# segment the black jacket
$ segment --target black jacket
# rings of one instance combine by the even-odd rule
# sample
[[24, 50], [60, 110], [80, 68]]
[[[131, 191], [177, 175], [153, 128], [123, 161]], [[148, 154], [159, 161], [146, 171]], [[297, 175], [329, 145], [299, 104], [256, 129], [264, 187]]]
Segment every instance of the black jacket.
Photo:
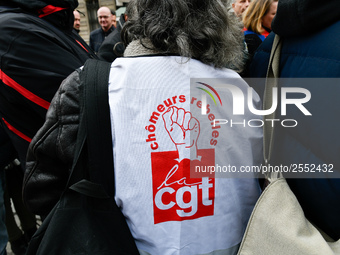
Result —
[[8, 135], [19, 154], [20, 161], [24, 162], [28, 145], [35, 134], [44, 122], [46, 112], [55, 93], [63, 80], [73, 71], [81, 66], [90, 57], [96, 58], [93, 52], [79, 36], [72, 32], [73, 16], [73, 10], [79, 3], [75, 0], [33, 0], [29, 1], [19, 0], [4, 1], [0, 0], [0, 89], [0, 118]]
[[117, 26], [115, 30], [109, 35], [107, 37], [101, 45], [99, 49], [97, 54], [99, 58], [100, 59], [108, 62], [112, 62], [118, 57], [122, 57], [124, 53], [125, 49], [125, 46], [123, 42], [122, 43], [121, 34], [122, 28], [125, 23], [125, 18], [123, 13], [120, 17], [119, 21], [117, 22]]
[[16, 152], [10, 140], [2, 126], [0, 124], [0, 170], [1, 172], [3, 168], [16, 158]]
[[[339, 124], [339, 115], [340, 103], [339, 99], [340, 89], [339, 83], [315, 82], [319, 78], [340, 78], [340, 11], [340, 0], [330, 0], [322, 3], [318, 0], [280, 0], [276, 16], [273, 21], [272, 26], [274, 32], [282, 37], [283, 42], [280, 60], [280, 78], [313, 78], [304, 82], [300, 81], [296, 87], [303, 87], [309, 90], [311, 94], [311, 99], [306, 106], [313, 116], [304, 117], [296, 107], [288, 111], [286, 116], [278, 116], [287, 119], [295, 119], [299, 122], [296, 128], [284, 128], [279, 125], [276, 132], [274, 148], [271, 164], [288, 166], [292, 164], [314, 164], [316, 167], [333, 164], [333, 170], [339, 177], [340, 169], [340, 160], [339, 155], [340, 147]], [[340, 239], [340, 179], [330, 178], [331, 173], [323, 172], [322, 178], [294, 179], [286, 179], [289, 185], [299, 201], [308, 219], [335, 239]], [[250, 69], [250, 77], [265, 77], [274, 35], [271, 33], [255, 53]], [[280, 86], [285, 87], [292, 87], [292, 79], [281, 80]], [[255, 88], [262, 97], [264, 85], [259, 84]], [[310, 175], [316, 174], [321, 175], [317, 172]]]
[[92, 50], [96, 52], [98, 52], [99, 49], [101, 45], [107, 36], [109, 36], [115, 29], [113, 25], [112, 25], [110, 29], [106, 32], [105, 33], [101, 27], [96, 29], [90, 33], [90, 41], [89, 45]]
[[[66, 182], [69, 176], [69, 171], [72, 165], [76, 139], [78, 130], [80, 108], [79, 97], [80, 92], [79, 68], [64, 80], [52, 101], [46, 116], [46, 121], [33, 139], [27, 155], [26, 169], [23, 187], [23, 196], [25, 203], [32, 212], [39, 215], [47, 215], [59, 199], [65, 188]], [[35, 161], [39, 158], [39, 164]], [[41, 192], [47, 189], [49, 192]]]

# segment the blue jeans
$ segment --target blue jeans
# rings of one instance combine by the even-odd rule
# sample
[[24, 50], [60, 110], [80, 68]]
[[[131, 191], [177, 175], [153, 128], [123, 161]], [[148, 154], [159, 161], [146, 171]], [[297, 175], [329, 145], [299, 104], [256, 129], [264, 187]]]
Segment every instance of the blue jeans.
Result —
[[7, 230], [6, 228], [5, 219], [5, 215], [4, 196], [4, 170], [2, 169], [0, 169], [0, 255], [5, 255], [6, 253], [6, 248], [8, 240]]

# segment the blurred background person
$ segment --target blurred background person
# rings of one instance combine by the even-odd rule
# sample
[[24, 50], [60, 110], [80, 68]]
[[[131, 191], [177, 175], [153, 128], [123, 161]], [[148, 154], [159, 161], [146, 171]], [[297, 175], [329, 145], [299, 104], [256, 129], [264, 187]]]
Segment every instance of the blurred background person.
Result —
[[[86, 44], [79, 35], [73, 32], [74, 10], [78, 4], [78, 0], [33, 0], [29, 1], [15, 0], [0, 0], [0, 29], [1, 33], [0, 40], [0, 103], [0, 170], [3, 174], [3, 168], [9, 165], [15, 158], [19, 158], [21, 168], [25, 168], [27, 149], [32, 138], [43, 123], [52, 98], [63, 80], [73, 71], [84, 64], [89, 57], [96, 58], [95, 54]], [[6, 198], [7, 213], [6, 222], [12, 248], [17, 254], [24, 252], [25, 244], [33, 234], [35, 230], [35, 219], [22, 205], [22, 187], [23, 171], [16, 171], [15, 177], [8, 176], [6, 187], [8, 192]], [[10, 221], [13, 214], [9, 198], [16, 204], [16, 211], [21, 217], [20, 222], [24, 229], [20, 230], [17, 225], [10, 225]], [[2, 214], [3, 197], [1, 192], [0, 209]], [[30, 224], [25, 218], [30, 217]], [[11, 169], [6, 172], [12, 174]], [[6, 180], [2, 176], [0, 181]], [[1, 225], [0, 233], [4, 229]], [[15, 169], [20, 169], [18, 164]], [[16, 234], [11, 230], [16, 230]]]
[[106, 38], [99, 49], [98, 53], [97, 54], [99, 58], [100, 59], [108, 62], [112, 62], [118, 57], [123, 57], [125, 49], [125, 45], [122, 40], [121, 37], [121, 31], [127, 19], [128, 18], [126, 13], [122, 13], [117, 23], [117, 26], [115, 30]]
[[103, 7], [99, 8], [97, 12], [98, 21], [101, 27], [96, 29], [90, 33], [90, 40], [89, 45], [91, 49], [97, 53], [100, 47], [104, 40], [110, 33], [114, 31], [115, 27], [113, 25], [112, 15], [111, 10], [107, 7]]
[[[282, 88], [294, 86], [293, 81], [297, 80], [300, 87], [308, 90], [311, 94], [311, 99], [306, 106], [312, 116], [305, 117], [297, 108], [290, 108], [284, 117], [277, 114], [276, 119], [296, 119], [298, 126], [291, 128], [285, 128], [280, 125], [275, 126], [275, 133], [273, 150], [270, 165], [285, 165], [296, 164], [323, 167], [322, 171], [310, 172], [310, 178], [287, 178], [287, 182], [297, 198], [306, 216], [313, 224], [335, 240], [340, 239], [340, 179], [334, 178], [328, 167], [332, 165], [332, 171], [339, 176], [340, 166], [340, 160], [339, 156], [340, 146], [339, 126], [340, 92], [339, 80], [340, 76], [340, 0], [329, 0], [322, 3], [318, 0], [302, 1], [298, 0], [283, 1], [279, 0], [277, 13], [272, 23], [273, 31], [261, 45], [255, 54], [249, 69], [249, 77], [262, 78], [266, 76], [270, 54], [275, 34], [280, 35], [282, 42], [282, 46], [279, 65], [279, 73], [280, 77], [279, 84]], [[264, 84], [258, 83], [253, 86], [262, 98], [264, 94]], [[315, 178], [316, 173], [321, 178]], [[301, 95], [292, 94], [292, 97]], [[321, 80], [317, 78], [327, 78]]]
[[233, 10], [236, 16], [240, 17], [241, 19], [244, 12], [248, 7], [252, 0], [233, 0], [232, 5]]
[[[3, 173], [3, 168], [12, 162], [15, 158], [19, 158], [21, 169], [25, 168], [27, 149], [33, 137], [44, 122], [50, 102], [61, 83], [71, 72], [83, 65], [88, 58], [96, 58], [96, 56], [77, 33], [73, 32], [73, 12], [78, 4], [77, 0], [63, 0], [59, 1], [47, 0], [33, 0], [29, 1], [13, 0], [0, 0], [0, 29], [1, 33], [0, 42], [0, 147], [0, 172]], [[7, 227], [10, 237], [11, 247], [14, 252], [20, 254], [24, 254], [26, 244], [35, 231], [35, 219], [23, 206], [21, 198], [23, 171], [16, 171], [18, 177], [14, 177], [14, 183], [6, 183], [8, 194], [6, 201]], [[10, 196], [13, 200], [23, 229], [21, 231], [13, 220], [13, 212], [9, 200]], [[1, 193], [0, 210], [2, 215], [2, 197]], [[0, 236], [3, 229], [1, 225]], [[6, 180], [1, 176], [2, 181]]]
[[0, 42], [0, 122], [16, 150], [21, 166], [25, 168], [27, 148], [32, 138], [44, 122], [47, 110], [54, 95], [63, 80], [73, 71], [83, 65], [88, 58], [97, 58], [92, 50], [85, 44], [80, 36], [72, 32], [74, 19], [73, 12], [78, 4], [77, 0], [63, 0], [59, 1], [49, 0], [33, 0], [29, 1], [15, 0], [0, 0], [0, 29], [1, 33]]
[[73, 27], [75, 31], [79, 34], [80, 30], [80, 13], [76, 10], [73, 12], [74, 16], [74, 22]]
[[115, 28], [117, 27], [117, 19], [116, 12], [112, 10], [111, 11], [112, 23]]
[[243, 15], [243, 23], [245, 28], [244, 30], [245, 40], [247, 44], [249, 54], [252, 56], [260, 44], [261, 44], [271, 31], [271, 23], [276, 13], [277, 8], [278, 0], [253, 0]]
[[271, 31], [271, 25], [272, 21], [275, 16], [278, 4], [278, 0], [253, 0], [247, 9], [243, 14], [244, 33], [245, 41], [247, 45], [248, 54], [247, 58], [248, 58], [244, 73], [246, 73], [247, 68], [252, 59], [253, 55], [256, 50], [261, 44], [269, 34]]

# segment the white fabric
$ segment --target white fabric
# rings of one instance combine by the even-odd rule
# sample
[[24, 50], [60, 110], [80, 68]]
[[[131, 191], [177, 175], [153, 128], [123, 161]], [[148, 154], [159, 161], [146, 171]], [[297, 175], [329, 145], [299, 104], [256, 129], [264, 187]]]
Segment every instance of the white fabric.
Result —
[[327, 242], [320, 231], [311, 224], [306, 218], [302, 209], [297, 199], [284, 178], [277, 178], [272, 174], [271, 182], [264, 191], [256, 204], [250, 220], [240, 249], [238, 255], [256, 255], [260, 254], [291, 255], [295, 254], [302, 255], [340, 255], [340, 240]]
[[[198, 99], [193, 101], [192, 97], [200, 97], [201, 90], [190, 91], [190, 78], [233, 78], [238, 79], [239, 88], [246, 94], [248, 86], [236, 73], [228, 69], [218, 70], [194, 60], [189, 60], [173, 56], [153, 56], [151, 57], [121, 58], [115, 60], [111, 67], [109, 87], [109, 97], [111, 113], [115, 166], [116, 200], [126, 218], [138, 248], [145, 254], [215, 254], [236, 254], [234, 247], [240, 243], [249, 217], [260, 192], [257, 182], [254, 178], [205, 178], [190, 179], [187, 172], [183, 172], [184, 167], [176, 159], [175, 154], [187, 159], [190, 154], [182, 145], [175, 146], [174, 139], [185, 139], [181, 136], [175, 137], [166, 122], [176, 115], [179, 119], [190, 112], [200, 124], [197, 145], [198, 150], [205, 149], [215, 152], [215, 158], [209, 160], [221, 166], [259, 165], [262, 157], [262, 128], [233, 128], [225, 124], [218, 129], [218, 137], [213, 137], [213, 131], [209, 115], [197, 116], [201, 110], [197, 105]], [[212, 99], [208, 98], [209, 108], [216, 118], [233, 118], [231, 93], [219, 91], [224, 106], [213, 105]], [[260, 119], [246, 111], [242, 119]], [[253, 93], [254, 105], [260, 104], [257, 94]], [[179, 127], [173, 124], [172, 128]], [[165, 114], [169, 107], [169, 112]]]

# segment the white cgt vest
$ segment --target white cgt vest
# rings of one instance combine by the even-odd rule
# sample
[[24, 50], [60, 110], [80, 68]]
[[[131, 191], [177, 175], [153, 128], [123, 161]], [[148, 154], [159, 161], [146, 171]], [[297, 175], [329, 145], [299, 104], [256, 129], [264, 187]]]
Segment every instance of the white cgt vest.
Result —
[[[147, 56], [139, 57], [120, 58], [112, 63], [109, 86], [109, 97], [111, 113], [116, 187], [116, 200], [126, 218], [141, 254], [236, 254], [248, 219], [260, 192], [257, 182], [252, 173], [245, 178], [232, 175], [231, 171], [240, 171], [241, 167], [249, 169], [260, 164], [262, 157], [262, 130], [260, 125], [249, 125], [249, 120], [258, 119], [245, 106], [242, 114], [234, 115], [233, 93], [217, 86], [232, 81], [247, 99], [248, 86], [237, 73], [228, 69], [215, 69], [198, 61], [174, 56]], [[253, 104], [257, 108], [260, 103], [258, 95], [253, 92]]]

